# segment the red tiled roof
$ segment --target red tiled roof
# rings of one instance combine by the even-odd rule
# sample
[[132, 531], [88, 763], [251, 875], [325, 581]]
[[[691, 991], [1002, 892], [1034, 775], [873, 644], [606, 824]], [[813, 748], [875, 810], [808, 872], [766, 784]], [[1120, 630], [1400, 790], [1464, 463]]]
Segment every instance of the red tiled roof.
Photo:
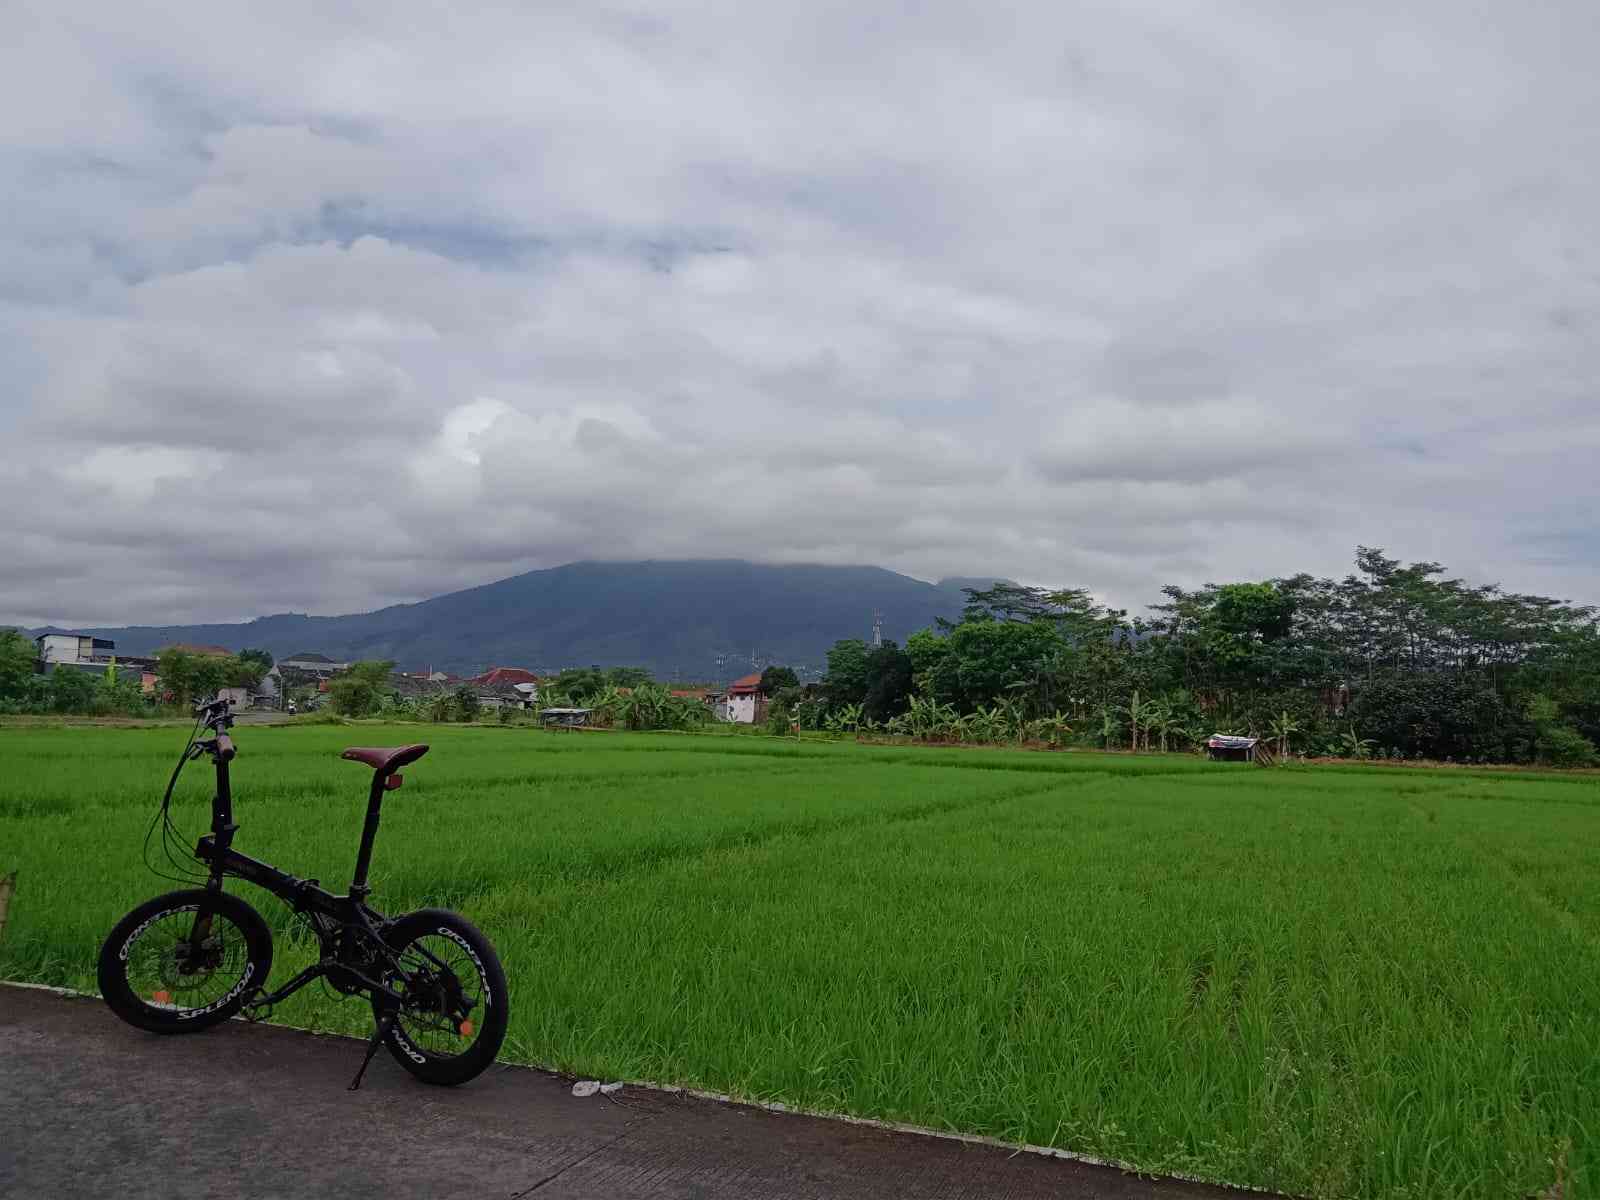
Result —
[[493, 667], [488, 671], [471, 679], [472, 683], [486, 686], [507, 685], [522, 683], [539, 684], [539, 677], [532, 672], [521, 668], [503, 667]]
[[761, 673], [752, 673], [735, 680], [729, 685], [728, 690], [730, 694], [750, 694], [756, 692], [759, 688], [761, 677]]

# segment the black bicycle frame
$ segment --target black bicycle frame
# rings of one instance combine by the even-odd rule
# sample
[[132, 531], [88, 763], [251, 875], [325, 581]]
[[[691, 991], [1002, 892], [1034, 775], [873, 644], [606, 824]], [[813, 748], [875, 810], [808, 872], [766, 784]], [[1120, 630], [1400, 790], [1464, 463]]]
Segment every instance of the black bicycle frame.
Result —
[[[392, 786], [382, 773], [374, 773], [354, 876], [347, 896], [325, 891], [316, 881], [300, 878], [231, 848], [238, 825], [234, 822], [228, 757], [215, 749], [215, 741], [201, 744], [214, 755], [217, 787], [212, 808], [212, 831], [197, 841], [195, 857], [211, 866], [206, 889], [219, 894], [225, 877], [234, 876], [275, 894], [297, 912], [331, 921], [335, 932], [355, 929], [366, 935], [368, 945], [387, 953], [381, 931], [388, 919], [365, 903], [370, 890], [367, 882], [384, 790]], [[401, 997], [380, 981], [372, 978], [348, 961], [349, 938], [342, 938], [336, 947], [329, 928], [319, 919], [315, 923], [322, 949], [320, 961], [306, 968], [281, 987], [252, 1001], [252, 1007], [271, 1007], [319, 977], [329, 977], [346, 989], [363, 988], [390, 1005], [398, 1005]], [[209, 923], [208, 914], [201, 914], [196, 924], [196, 941], [203, 937]], [[346, 953], [335, 958], [341, 947]]]

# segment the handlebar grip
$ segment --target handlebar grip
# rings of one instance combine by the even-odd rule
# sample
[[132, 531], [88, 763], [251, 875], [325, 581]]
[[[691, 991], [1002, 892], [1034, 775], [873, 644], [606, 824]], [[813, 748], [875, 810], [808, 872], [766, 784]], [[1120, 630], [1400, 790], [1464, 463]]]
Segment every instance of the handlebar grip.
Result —
[[217, 735], [216, 744], [216, 752], [219, 761], [231, 761], [235, 756], [236, 752], [235, 747], [230, 736], [224, 733]]

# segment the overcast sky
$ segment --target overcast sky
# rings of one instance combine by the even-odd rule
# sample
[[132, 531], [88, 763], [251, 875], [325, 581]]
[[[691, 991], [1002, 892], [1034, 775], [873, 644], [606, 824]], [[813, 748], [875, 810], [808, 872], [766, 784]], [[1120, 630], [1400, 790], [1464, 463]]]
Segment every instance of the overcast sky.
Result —
[[1591, 1], [1240, 2], [704, 4], [12, 3], [0, 63], [0, 621], [119, 624], [365, 610], [581, 558], [722, 556], [882, 565], [919, 576], [1003, 575], [1143, 605], [1160, 585], [1346, 569], [1358, 542], [1572, 600], [1600, 601], [1600, 27]]

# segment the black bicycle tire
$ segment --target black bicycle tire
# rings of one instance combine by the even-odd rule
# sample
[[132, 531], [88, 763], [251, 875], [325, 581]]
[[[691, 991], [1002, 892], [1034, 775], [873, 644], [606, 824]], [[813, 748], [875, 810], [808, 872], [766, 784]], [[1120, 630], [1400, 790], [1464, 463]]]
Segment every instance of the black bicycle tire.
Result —
[[[504, 1040], [509, 1016], [509, 1000], [503, 967], [491, 942], [473, 923], [459, 913], [441, 909], [420, 909], [394, 919], [384, 932], [384, 941], [398, 954], [418, 936], [436, 933], [463, 938], [480, 967], [485, 987], [483, 1015], [476, 1039], [463, 1054], [445, 1057], [432, 1054], [422, 1048], [412, 1045], [396, 1022], [384, 1040], [393, 1058], [420, 1081], [441, 1086], [455, 1086], [470, 1081], [492, 1064]], [[375, 1015], [382, 1016], [374, 1002]]]
[[[239, 897], [226, 893], [209, 893], [204, 889], [187, 889], [156, 896], [133, 909], [114, 926], [101, 948], [96, 971], [100, 992], [109, 1009], [125, 1022], [142, 1030], [163, 1034], [196, 1032], [215, 1026], [237, 1014], [269, 977], [274, 947], [270, 930], [260, 913]], [[232, 922], [243, 934], [248, 952], [247, 971], [238, 983], [220, 1002], [193, 1016], [146, 1004], [127, 981], [126, 953], [143, 927], [163, 914], [202, 904], [214, 905], [216, 912]]]

